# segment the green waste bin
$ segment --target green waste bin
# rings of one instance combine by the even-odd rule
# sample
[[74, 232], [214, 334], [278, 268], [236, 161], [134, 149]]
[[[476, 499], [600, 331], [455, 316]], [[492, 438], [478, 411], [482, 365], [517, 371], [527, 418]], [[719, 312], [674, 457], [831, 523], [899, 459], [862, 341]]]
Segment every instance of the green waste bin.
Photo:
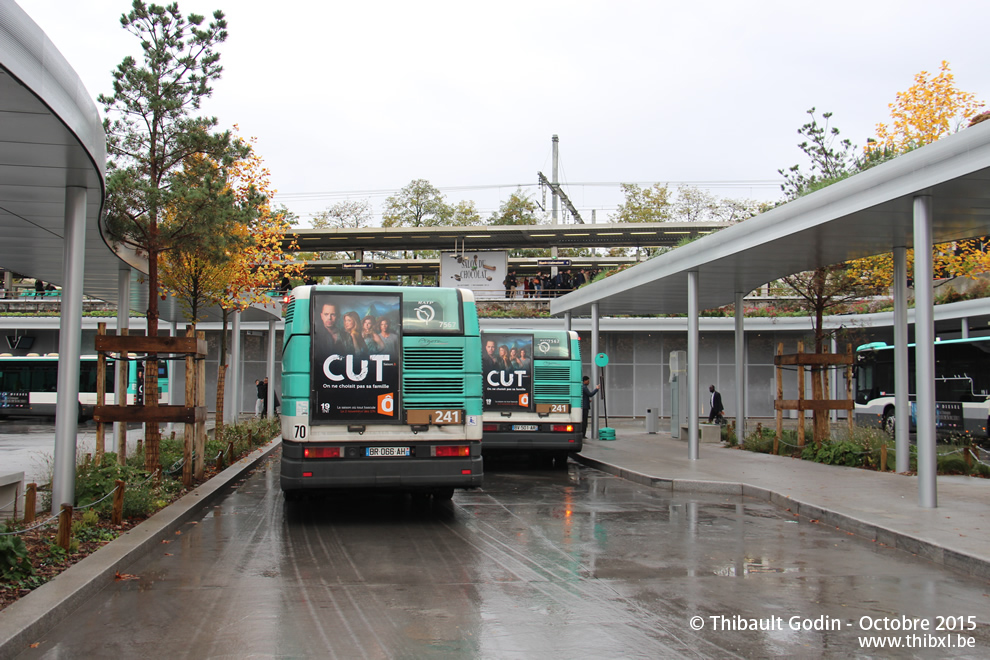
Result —
[[615, 429], [610, 427], [603, 427], [599, 429], [599, 440], [607, 440], [611, 441], [615, 440]]

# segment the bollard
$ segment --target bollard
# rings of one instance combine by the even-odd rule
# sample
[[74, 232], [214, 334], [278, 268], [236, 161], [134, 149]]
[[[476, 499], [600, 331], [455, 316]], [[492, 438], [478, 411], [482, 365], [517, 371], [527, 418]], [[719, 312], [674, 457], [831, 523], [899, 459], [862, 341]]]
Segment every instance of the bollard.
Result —
[[33, 523], [35, 519], [35, 515], [37, 498], [37, 483], [29, 483], [26, 488], [25, 495], [25, 502], [24, 523], [27, 524]]
[[234, 459], [234, 442], [230, 441], [227, 448], [228, 456], [227, 458], [228, 464], [233, 465]]
[[974, 451], [971, 445], [963, 449], [964, 458], [968, 473], [972, 471], [973, 463], [973, 455]]
[[68, 552], [71, 544], [71, 533], [73, 510], [73, 506], [69, 504], [63, 504], [59, 517], [59, 523], [57, 541], [58, 545]]
[[111, 522], [113, 525], [118, 526], [122, 525], [124, 497], [126, 485], [124, 481], [120, 480], [116, 480], [116, 491], [114, 492]]

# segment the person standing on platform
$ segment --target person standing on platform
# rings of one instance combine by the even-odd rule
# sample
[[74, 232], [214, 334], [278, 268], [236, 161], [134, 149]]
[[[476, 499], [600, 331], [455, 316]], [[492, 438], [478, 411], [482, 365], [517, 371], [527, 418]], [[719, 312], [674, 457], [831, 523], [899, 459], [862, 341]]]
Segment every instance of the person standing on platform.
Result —
[[261, 417], [263, 418], [267, 417], [267, 406], [268, 384], [268, 378], [266, 377], [257, 385], [257, 395], [261, 405]]
[[267, 396], [263, 389], [263, 385], [260, 379], [256, 379], [255, 383], [256, 387], [257, 397], [255, 405], [255, 418], [261, 418], [264, 405]]
[[587, 438], [588, 421], [590, 414], [591, 398], [600, 392], [598, 386], [593, 390], [589, 390], [590, 377], [584, 376], [582, 379], [582, 434], [583, 438]]

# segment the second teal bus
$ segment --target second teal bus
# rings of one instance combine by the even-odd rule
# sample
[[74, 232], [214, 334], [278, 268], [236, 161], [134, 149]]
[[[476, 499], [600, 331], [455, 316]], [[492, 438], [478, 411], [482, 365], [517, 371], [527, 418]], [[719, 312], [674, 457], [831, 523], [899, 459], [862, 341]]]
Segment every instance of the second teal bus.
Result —
[[559, 466], [565, 465], [569, 453], [581, 451], [583, 444], [581, 381], [582, 375], [580, 345], [577, 332], [560, 330], [504, 329], [483, 332], [481, 338], [484, 406], [483, 449], [486, 454], [505, 451], [537, 453], [552, 459]]

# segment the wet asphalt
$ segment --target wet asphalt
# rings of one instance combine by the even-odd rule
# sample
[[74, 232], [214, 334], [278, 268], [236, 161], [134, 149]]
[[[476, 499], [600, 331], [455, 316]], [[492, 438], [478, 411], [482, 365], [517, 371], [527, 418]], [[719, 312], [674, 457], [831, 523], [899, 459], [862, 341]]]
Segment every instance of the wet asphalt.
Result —
[[[487, 462], [484, 488], [457, 492], [450, 503], [393, 495], [322, 497], [287, 506], [280, 495], [277, 458], [272, 458], [187, 523], [170, 540], [128, 567], [125, 579], [111, 583], [20, 656], [24, 658], [425, 658], [908, 657], [986, 657], [990, 651], [989, 584], [894, 549], [799, 518], [772, 504], [740, 496], [672, 492], [643, 486], [570, 462], [565, 470], [542, 469], [523, 461]], [[867, 636], [914, 646], [910, 649], [877, 651], [863, 644]]]

